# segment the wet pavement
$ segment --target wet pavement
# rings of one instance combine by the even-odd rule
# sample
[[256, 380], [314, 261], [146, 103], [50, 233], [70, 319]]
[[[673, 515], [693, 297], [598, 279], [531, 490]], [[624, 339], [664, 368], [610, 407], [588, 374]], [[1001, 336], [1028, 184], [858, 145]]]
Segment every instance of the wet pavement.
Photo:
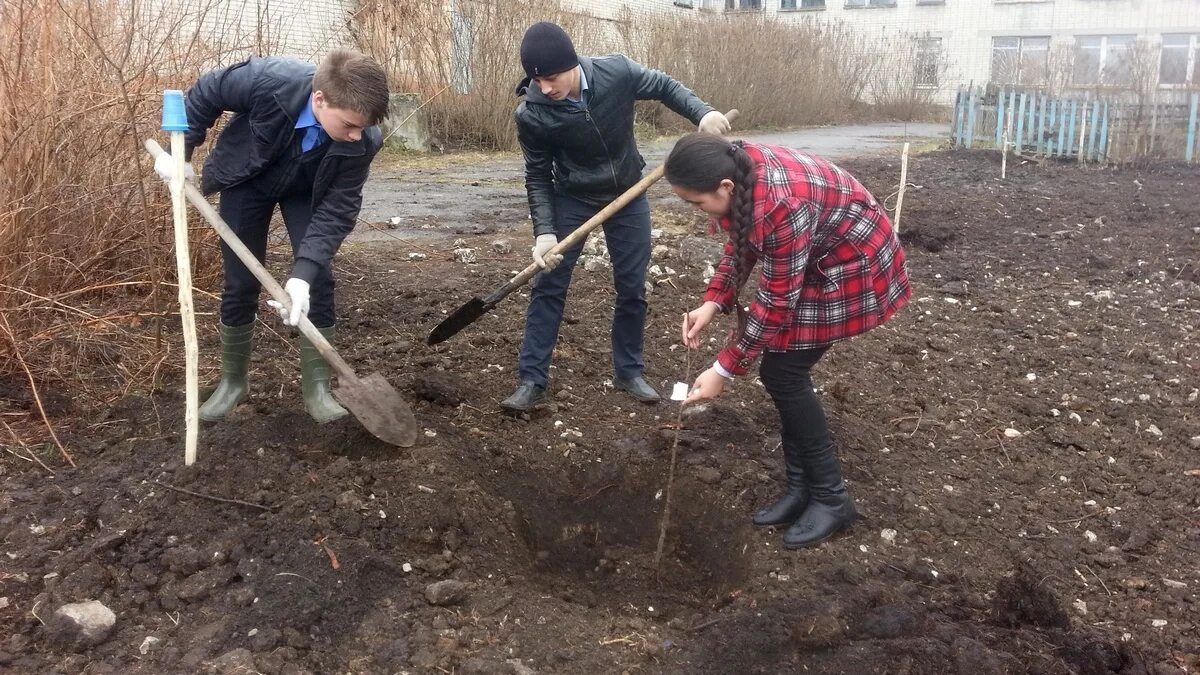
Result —
[[[349, 242], [394, 241], [405, 243], [471, 234], [520, 230], [528, 225], [528, 211], [523, 181], [523, 164], [518, 153], [402, 159], [391, 168], [374, 171], [364, 191], [364, 204], [358, 229], [351, 235]], [[946, 124], [912, 123], [883, 123], [879, 124], [824, 127], [746, 134], [745, 139], [803, 149], [832, 159], [899, 151], [903, 141], [930, 144], [947, 137]], [[641, 145], [648, 165], [659, 164], [673, 145], [672, 138]], [[661, 183], [650, 190], [651, 203], [674, 198]]]

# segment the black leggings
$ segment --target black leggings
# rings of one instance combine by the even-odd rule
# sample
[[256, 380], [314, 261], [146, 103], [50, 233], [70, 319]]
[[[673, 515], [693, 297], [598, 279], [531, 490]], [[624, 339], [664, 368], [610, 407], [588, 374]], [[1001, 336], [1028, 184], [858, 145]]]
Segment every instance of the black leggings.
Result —
[[761, 361], [760, 376], [766, 390], [772, 398], [779, 413], [783, 451], [788, 464], [796, 464], [803, 467], [805, 481], [816, 497], [820, 492], [839, 489], [842, 481], [841, 472], [823, 408], [813, 388], [811, 370], [829, 348], [823, 347], [815, 349], [781, 352], [766, 352]]

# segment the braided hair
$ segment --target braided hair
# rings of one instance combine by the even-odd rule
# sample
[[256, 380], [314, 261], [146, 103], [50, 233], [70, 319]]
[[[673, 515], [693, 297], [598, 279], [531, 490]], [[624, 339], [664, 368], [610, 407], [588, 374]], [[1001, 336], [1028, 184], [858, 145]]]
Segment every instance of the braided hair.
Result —
[[736, 289], [740, 290], [749, 278], [753, 266], [749, 250], [749, 241], [753, 224], [753, 195], [755, 183], [755, 165], [740, 141], [731, 142], [713, 134], [694, 133], [680, 139], [674, 147], [665, 162], [665, 176], [669, 183], [690, 190], [704, 193], [716, 191], [723, 180], [729, 179], [734, 183], [730, 213], [731, 224], [730, 231], [736, 277]]

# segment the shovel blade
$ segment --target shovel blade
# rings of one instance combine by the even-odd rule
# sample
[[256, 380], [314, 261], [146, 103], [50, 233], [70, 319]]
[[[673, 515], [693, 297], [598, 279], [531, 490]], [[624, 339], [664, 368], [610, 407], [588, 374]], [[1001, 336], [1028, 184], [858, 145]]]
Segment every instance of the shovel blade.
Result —
[[355, 379], [339, 378], [338, 386], [333, 392], [336, 399], [349, 410], [370, 433], [384, 442], [400, 447], [412, 447], [417, 442], [418, 426], [411, 408], [396, 390], [379, 373], [372, 373], [364, 377]]
[[493, 305], [488, 304], [478, 297], [474, 297], [457, 309], [432, 330], [427, 339], [427, 344], [432, 345], [440, 343], [448, 339], [487, 313]]

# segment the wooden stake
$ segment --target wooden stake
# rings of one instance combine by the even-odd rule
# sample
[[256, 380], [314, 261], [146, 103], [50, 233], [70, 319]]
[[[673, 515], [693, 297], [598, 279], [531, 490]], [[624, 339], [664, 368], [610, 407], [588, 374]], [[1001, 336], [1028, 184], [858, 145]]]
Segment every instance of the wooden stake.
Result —
[[179, 302], [184, 339], [186, 372], [185, 377], [185, 465], [191, 466], [196, 461], [199, 423], [198, 412], [198, 343], [195, 320], [187, 227], [187, 210], [184, 192], [186, 153], [184, 132], [170, 132], [172, 158], [174, 163], [174, 175], [170, 185], [172, 199]]
[[1002, 163], [1001, 178], [1006, 180], [1006, 170], [1009, 141], [1007, 130], [1003, 135], [1002, 156]]
[[893, 224], [894, 233], [898, 236], [904, 196], [907, 182], [908, 156], [911, 143], [905, 142], [903, 146], [900, 182]]
[[1087, 128], [1087, 120], [1088, 102], [1085, 101], [1082, 109], [1080, 133], [1079, 141], [1078, 162], [1083, 165], [1085, 159], [1084, 147]]

